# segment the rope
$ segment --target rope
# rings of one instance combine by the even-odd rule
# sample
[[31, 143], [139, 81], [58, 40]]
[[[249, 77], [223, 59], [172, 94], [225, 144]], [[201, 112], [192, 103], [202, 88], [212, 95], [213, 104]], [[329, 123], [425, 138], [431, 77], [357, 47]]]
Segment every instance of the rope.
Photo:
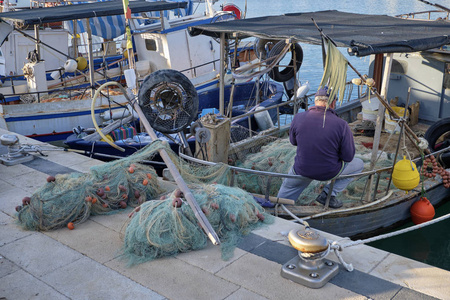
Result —
[[340, 245], [338, 241], [334, 241], [331, 243], [331, 247], [334, 251], [336, 255], [341, 263], [349, 272], [353, 271], [353, 265], [345, 262], [338, 251], [343, 251], [344, 248], [355, 246], [372, 242], [387, 238], [393, 237], [401, 234], [425, 227], [444, 220], [450, 218], [450, 213], [440, 217], [436, 219], [409, 227], [404, 229], [389, 233], [362, 240], [353, 241], [344, 245]]
[[362, 244], [368, 243], [383, 239], [388, 238], [402, 234], [408, 232], [425, 227], [444, 220], [450, 218], [450, 213], [433, 220], [432, 220], [419, 224], [400, 230], [393, 232], [377, 236], [363, 240], [357, 240], [342, 246], [344, 248], [345, 248], [357, 245]]
[[419, 137], [418, 147], [423, 150], [427, 149], [429, 145], [428, 142], [425, 138], [421, 137]]

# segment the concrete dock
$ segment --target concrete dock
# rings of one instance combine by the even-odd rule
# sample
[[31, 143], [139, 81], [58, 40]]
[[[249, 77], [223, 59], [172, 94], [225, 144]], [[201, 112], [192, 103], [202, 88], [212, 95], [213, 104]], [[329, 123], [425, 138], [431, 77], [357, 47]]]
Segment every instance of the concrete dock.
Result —
[[[23, 197], [28, 196], [45, 183], [47, 176], [71, 172], [88, 172], [91, 166], [104, 163], [74, 153], [59, 151], [45, 151], [46, 157], [36, 154], [33, 161], [11, 166], [0, 165], [0, 299], [205, 299], [405, 299], [450, 299], [450, 272], [364, 245], [347, 248], [341, 253], [346, 262], [354, 264], [354, 271], [349, 272], [340, 265], [339, 273], [322, 288], [312, 289], [283, 278], [280, 274], [282, 265], [297, 255], [297, 251], [291, 247], [285, 233], [297, 228], [301, 229], [301, 225], [277, 218], [273, 225], [254, 231], [243, 239], [229, 261], [222, 261], [219, 247], [209, 244], [205, 249], [156, 260], [128, 268], [120, 253], [122, 245], [121, 233], [131, 208], [112, 215], [93, 216], [73, 230], [65, 228], [48, 232], [25, 231], [15, 224], [15, 207], [20, 204]], [[40, 145], [44, 150], [54, 147], [19, 135], [21, 144]], [[327, 258], [339, 264], [338, 258], [331, 252]], [[323, 233], [328, 240], [339, 240], [342, 238]], [[6, 147], [0, 145], [0, 154], [6, 153]], [[0, 135], [12, 133], [0, 129]]]

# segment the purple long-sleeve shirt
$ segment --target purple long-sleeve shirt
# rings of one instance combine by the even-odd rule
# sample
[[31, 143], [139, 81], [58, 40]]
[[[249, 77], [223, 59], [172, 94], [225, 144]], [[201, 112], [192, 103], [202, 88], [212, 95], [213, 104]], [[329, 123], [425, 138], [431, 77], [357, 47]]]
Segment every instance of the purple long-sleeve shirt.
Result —
[[290, 142], [298, 147], [297, 149], [294, 166], [295, 173], [303, 176], [322, 181], [329, 180], [337, 175], [343, 166], [343, 162], [351, 162], [355, 154], [355, 149], [353, 137], [351, 130], [347, 122], [337, 116], [335, 112], [330, 108], [326, 110], [325, 125], [324, 118], [325, 107], [319, 106], [314, 106], [307, 111], [296, 114], [291, 124], [290, 131]]

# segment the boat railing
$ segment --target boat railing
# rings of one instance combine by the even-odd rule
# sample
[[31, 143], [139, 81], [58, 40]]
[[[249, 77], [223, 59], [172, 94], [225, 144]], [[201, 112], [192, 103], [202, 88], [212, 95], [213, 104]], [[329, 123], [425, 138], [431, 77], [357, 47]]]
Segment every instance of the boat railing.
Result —
[[[356, 180], [366, 177], [375, 176], [375, 183], [373, 187], [369, 187], [371, 191], [367, 191], [370, 180], [366, 180], [365, 185], [360, 197], [361, 197], [360, 201], [363, 201], [367, 194], [369, 202], [375, 201], [378, 194], [387, 195], [391, 189], [389, 184], [386, 186], [385, 191], [379, 189], [380, 180], [382, 179], [382, 176], [386, 176], [390, 177], [392, 174], [393, 166], [376, 169], [362, 172], [357, 174], [349, 175], [341, 175], [331, 181], [330, 185], [333, 186], [336, 179], [353, 178]], [[299, 178], [299, 175], [293, 175], [277, 173], [246, 168], [227, 165], [227, 168], [232, 171], [228, 182], [229, 186], [234, 186], [236, 181], [236, 177], [238, 173], [246, 173], [266, 178], [266, 190], [264, 194], [268, 197], [270, 194], [272, 178], [278, 178], [282, 179], [287, 178]], [[182, 153], [178, 153], [180, 157], [193, 163], [210, 166], [215, 166], [221, 163], [211, 162], [192, 157]], [[432, 155], [436, 156], [438, 154], [450, 151], [450, 146], [440, 150], [418, 158], [412, 159], [412, 162], [416, 163], [420, 162], [423, 158], [426, 158]]]
[[199, 65], [197, 65], [193, 67], [179, 71], [182, 73], [186, 72], [191, 71], [193, 72], [193, 76], [196, 77], [197, 75], [197, 69], [208, 65], [212, 65], [214, 71], [216, 68], [216, 64], [220, 62], [220, 59], [216, 59]]

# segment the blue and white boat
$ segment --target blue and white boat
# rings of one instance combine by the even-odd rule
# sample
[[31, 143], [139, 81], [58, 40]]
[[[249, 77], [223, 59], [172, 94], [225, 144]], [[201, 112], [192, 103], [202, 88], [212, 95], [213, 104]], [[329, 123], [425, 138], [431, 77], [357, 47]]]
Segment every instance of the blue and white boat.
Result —
[[[123, 70], [129, 68], [126, 50], [123, 55], [108, 55], [109, 52], [115, 54], [120, 41], [104, 42], [98, 52], [90, 42], [86, 47], [87, 56], [79, 51], [84, 48], [74, 42], [78, 40], [74, 38], [70, 49], [67, 45], [70, 38], [86, 30], [88, 41], [96, 34], [109, 41], [125, 32], [122, 2], [110, 1], [43, 8], [0, 13], [1, 24], [5, 31], [12, 30], [8, 22], [36, 29], [37, 37], [20, 30], [11, 31], [9, 40], [5, 42], [6, 73], [21, 75], [21, 71], [25, 70], [26, 80], [18, 81], [9, 76], [2, 77], [0, 113], [0, 127], [18, 133], [45, 141], [63, 140], [72, 133], [72, 129], [79, 126], [86, 128], [92, 127], [92, 117], [100, 124], [109, 120], [111, 116], [121, 116], [127, 101], [121, 93], [112, 91], [108, 97], [98, 97], [95, 106], [95, 117], [91, 115], [91, 98], [96, 87], [109, 80], [124, 83]], [[136, 54], [135, 68], [137, 80], [142, 81], [149, 73], [162, 69], [172, 69], [180, 71], [191, 80], [199, 93], [218, 88], [220, 47], [215, 39], [205, 36], [193, 37], [186, 33], [188, 26], [217, 22], [235, 18], [234, 12], [228, 11], [214, 12], [210, 1], [206, 1], [206, 13], [199, 15], [192, 15], [194, 2], [132, 1], [128, 4], [132, 14], [150, 13], [144, 18], [130, 19], [133, 38], [133, 48]], [[8, 58], [9, 49], [21, 41], [18, 37], [20, 33], [27, 35], [29, 39], [42, 41], [18, 49], [18, 53], [26, 54], [30, 49], [40, 56], [31, 55], [31, 61], [21, 62]], [[68, 25], [67, 29], [51, 29], [46, 25], [58, 22], [70, 23], [74, 19], [79, 20]], [[95, 60], [96, 53], [102, 55]], [[205, 101], [206, 105], [212, 105], [210, 101]], [[14, 61], [14, 66], [7, 64]]]

